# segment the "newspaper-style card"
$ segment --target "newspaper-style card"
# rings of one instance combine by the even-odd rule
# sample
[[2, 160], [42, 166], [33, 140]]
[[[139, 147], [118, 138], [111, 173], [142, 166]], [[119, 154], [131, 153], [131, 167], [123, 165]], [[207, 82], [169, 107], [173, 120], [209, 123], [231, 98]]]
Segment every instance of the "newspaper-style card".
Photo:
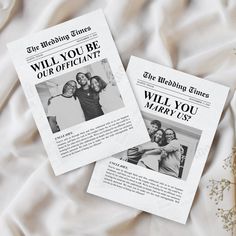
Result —
[[170, 219], [184, 224], [186, 222], [193, 200], [210, 148], [229, 90], [227, 87], [208, 81], [132, 56], [127, 69], [127, 73], [140, 108], [150, 136], [151, 141], [141, 145], [137, 145], [107, 159], [97, 162], [88, 187], [88, 192], [104, 198], [112, 200], [156, 215]]
[[150, 139], [133, 93], [120, 59], [102, 10], [93, 12], [11, 43], [7, 45], [29, 104], [36, 122], [55, 174], [58, 175], [119, 152], [136, 145], [146, 142]]

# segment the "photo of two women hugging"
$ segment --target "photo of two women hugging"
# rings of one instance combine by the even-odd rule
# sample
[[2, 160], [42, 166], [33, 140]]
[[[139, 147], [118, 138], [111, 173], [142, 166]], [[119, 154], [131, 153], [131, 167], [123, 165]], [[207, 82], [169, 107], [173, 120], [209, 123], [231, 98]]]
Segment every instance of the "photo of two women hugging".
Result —
[[121, 159], [129, 162], [163, 174], [169, 175], [175, 177], [179, 177], [180, 168], [181, 156], [184, 150], [181, 146], [174, 130], [171, 128], [162, 129], [162, 123], [158, 120], [152, 120], [148, 129], [149, 134], [151, 139], [151, 141], [142, 145], [131, 148], [127, 150], [127, 155], [123, 156]]

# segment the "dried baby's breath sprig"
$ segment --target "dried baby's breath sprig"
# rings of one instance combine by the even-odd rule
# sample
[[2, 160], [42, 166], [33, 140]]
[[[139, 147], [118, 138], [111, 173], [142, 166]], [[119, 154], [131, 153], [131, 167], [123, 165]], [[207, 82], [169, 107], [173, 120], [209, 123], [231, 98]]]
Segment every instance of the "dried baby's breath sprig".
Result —
[[[209, 185], [206, 187], [211, 190], [210, 191], [209, 195], [210, 199], [214, 201], [216, 205], [217, 205], [224, 200], [224, 194], [235, 188], [236, 188], [236, 183], [229, 180], [229, 179], [224, 178], [220, 180], [217, 180], [213, 179], [209, 180]], [[218, 208], [218, 210], [216, 214], [221, 220], [223, 224], [223, 228], [227, 231], [232, 233], [233, 236], [236, 229], [236, 206], [235, 204], [232, 208], [228, 209]], [[232, 173], [235, 180], [236, 176], [236, 147], [232, 148], [232, 152], [228, 157], [224, 159], [222, 168], [223, 167], [226, 171], [227, 170], [229, 169]]]
[[221, 217], [221, 219], [223, 223], [223, 228], [227, 231], [231, 231], [233, 233], [235, 225], [236, 225], [236, 206], [232, 207], [231, 209], [227, 210], [220, 208], [218, 210], [216, 214], [220, 219]]
[[226, 169], [230, 169], [234, 176], [236, 177], [236, 148], [234, 147], [231, 154], [226, 158], [225, 157], [223, 167], [226, 171]]
[[213, 200], [218, 206], [219, 202], [223, 201], [224, 194], [225, 190], [228, 191], [230, 190], [231, 186], [231, 185], [235, 183], [233, 183], [227, 179], [216, 180], [213, 179], [209, 180], [209, 182], [210, 184], [206, 187], [211, 190], [210, 191], [209, 195], [211, 200]]

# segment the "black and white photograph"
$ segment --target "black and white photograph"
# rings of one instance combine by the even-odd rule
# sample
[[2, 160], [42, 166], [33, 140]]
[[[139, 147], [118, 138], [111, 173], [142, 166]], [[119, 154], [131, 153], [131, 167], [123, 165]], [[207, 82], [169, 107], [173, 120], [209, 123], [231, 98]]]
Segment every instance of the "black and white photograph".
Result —
[[141, 145], [133, 147], [125, 151], [114, 156], [114, 157], [145, 168], [154, 171], [177, 178], [184, 180], [186, 180], [195, 154], [201, 134], [201, 130], [196, 129], [191, 127], [191, 129], [185, 125], [145, 113], [143, 113], [143, 117], [146, 124], [147, 128], [151, 141]]
[[124, 107], [124, 104], [108, 61], [107, 59], [102, 59], [102, 60], [54, 78], [38, 84], [36, 84], [36, 88], [45, 112], [50, 126], [53, 133], [61, 131], [65, 129], [81, 123], [101, 116]]

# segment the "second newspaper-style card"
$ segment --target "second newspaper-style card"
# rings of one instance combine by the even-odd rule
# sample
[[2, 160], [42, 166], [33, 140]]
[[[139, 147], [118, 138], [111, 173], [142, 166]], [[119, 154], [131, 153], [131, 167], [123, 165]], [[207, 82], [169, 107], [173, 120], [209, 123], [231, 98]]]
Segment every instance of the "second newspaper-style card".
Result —
[[224, 105], [229, 89], [224, 86], [189, 75], [136, 57], [132, 57], [127, 69], [127, 73], [147, 127], [151, 140], [150, 142], [135, 146], [110, 158], [97, 162], [87, 192], [127, 205], [145, 211], [182, 223], [186, 222], [190, 209], [209, 151]]

